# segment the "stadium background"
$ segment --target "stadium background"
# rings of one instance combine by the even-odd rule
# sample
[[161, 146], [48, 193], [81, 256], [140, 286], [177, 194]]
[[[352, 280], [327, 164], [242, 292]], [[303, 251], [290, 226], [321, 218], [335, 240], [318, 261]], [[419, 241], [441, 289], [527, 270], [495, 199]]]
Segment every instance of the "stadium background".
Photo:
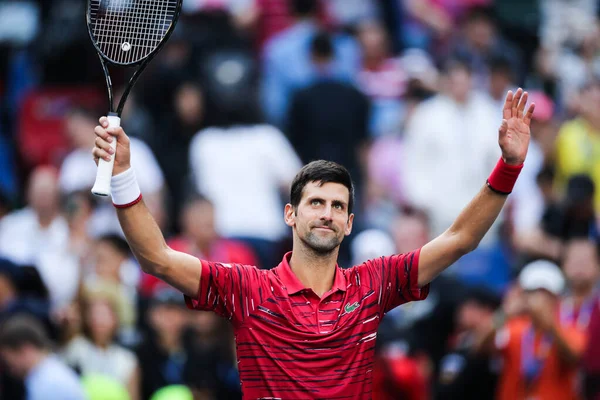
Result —
[[[522, 85], [537, 105], [532, 126], [533, 140], [523, 173], [502, 215], [476, 251], [460, 260], [433, 283], [431, 295], [425, 302], [403, 306], [388, 315], [381, 327], [375, 386], [403, 399], [450, 398], [479, 385], [492, 390], [503, 367], [484, 355], [472, 356], [466, 340], [501, 307], [523, 265], [541, 257], [561, 263], [563, 244], [578, 237], [597, 247], [600, 173], [600, 57], [599, 2], [593, 0], [185, 0], [181, 20], [169, 42], [144, 73], [127, 104], [122, 123], [132, 141], [132, 160], [144, 197], [172, 247], [212, 260], [272, 267], [290, 247], [290, 235], [281, 218], [290, 182], [302, 163], [323, 157], [348, 166], [358, 186], [355, 231], [343, 244], [339, 265], [349, 266], [375, 256], [413, 250], [444, 230], [482, 185], [500, 155], [496, 140], [505, 91]], [[0, 319], [23, 311], [36, 317], [47, 330], [61, 359], [83, 376], [92, 371], [128, 388], [133, 399], [148, 399], [163, 386], [186, 385], [197, 399], [240, 398], [232, 334], [227, 324], [211, 314], [185, 311], [181, 296], [140, 271], [125, 245], [112, 205], [89, 194], [96, 171], [91, 156], [96, 120], [107, 111], [104, 78], [85, 26], [84, 0], [0, 0]], [[24, 388], [1, 368], [0, 398], [20, 399]], [[117, 69], [113, 80], [118, 89], [128, 74]], [[579, 262], [599, 264], [593, 253]]]

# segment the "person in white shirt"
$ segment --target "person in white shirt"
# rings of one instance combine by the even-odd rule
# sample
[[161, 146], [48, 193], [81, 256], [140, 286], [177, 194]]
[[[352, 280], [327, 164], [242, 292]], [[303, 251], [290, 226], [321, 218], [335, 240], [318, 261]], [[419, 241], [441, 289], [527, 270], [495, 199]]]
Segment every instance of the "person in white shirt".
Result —
[[[500, 155], [497, 140], [493, 135], [485, 135], [481, 132], [496, 131], [499, 123], [498, 110], [489, 96], [472, 90], [471, 72], [467, 63], [458, 59], [451, 59], [445, 67], [441, 93], [418, 105], [408, 123], [405, 135], [404, 178], [407, 203], [420, 207], [429, 215], [432, 231], [432, 235], [436, 236], [444, 232], [465, 203], [477, 193], [489, 170], [493, 168]], [[493, 235], [494, 227], [483, 241], [489, 240]]]
[[270, 125], [256, 123], [232, 124], [219, 127], [209, 127], [196, 134], [190, 145], [190, 163], [196, 190], [206, 196], [214, 204], [217, 229], [223, 237], [240, 239], [248, 243], [257, 253], [262, 267], [269, 268], [277, 263], [273, 260], [277, 251], [277, 243], [285, 237], [287, 231], [279, 211], [283, 204], [281, 199], [284, 191], [288, 189], [295, 175], [302, 166], [301, 161], [287, 139], [280, 130]]
[[0, 353], [3, 360], [7, 365], [12, 375], [24, 380], [27, 400], [46, 400], [50, 399], [71, 400], [84, 400], [88, 398], [75, 372], [64, 364], [54, 355], [50, 351], [49, 340], [41, 324], [36, 319], [26, 316], [18, 315], [10, 318], [4, 322], [0, 334]]
[[61, 212], [57, 170], [49, 166], [42, 166], [35, 169], [30, 176], [27, 188], [27, 207], [10, 213], [0, 220], [0, 257], [4, 257], [19, 265], [31, 265], [37, 268], [49, 291], [53, 308], [70, 302], [76, 294], [80, 273], [78, 260], [69, 248], [69, 229], [68, 224]]

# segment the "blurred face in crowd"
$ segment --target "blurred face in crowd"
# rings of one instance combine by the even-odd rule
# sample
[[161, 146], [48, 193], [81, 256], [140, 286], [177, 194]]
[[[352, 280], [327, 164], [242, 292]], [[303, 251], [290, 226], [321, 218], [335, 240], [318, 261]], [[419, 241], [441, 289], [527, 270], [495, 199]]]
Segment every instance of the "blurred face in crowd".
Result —
[[126, 256], [117, 249], [108, 241], [98, 240], [93, 247], [95, 262], [95, 271], [98, 276], [111, 281], [120, 282], [120, 270], [122, 263], [126, 260]]
[[177, 90], [175, 98], [175, 106], [177, 114], [183, 123], [187, 125], [193, 125], [201, 122], [204, 112], [204, 103], [203, 96], [199, 88], [191, 84], [184, 84]]
[[565, 250], [564, 259], [562, 267], [565, 275], [570, 286], [575, 292], [592, 288], [596, 285], [600, 276], [600, 270], [599, 259], [595, 243], [593, 241], [582, 239], [570, 241]]
[[87, 307], [87, 312], [84, 317], [86, 320], [90, 335], [92, 340], [96, 345], [105, 346], [111, 343], [118, 326], [118, 319], [115, 312], [107, 300], [93, 299]]
[[93, 134], [95, 126], [98, 122], [81, 113], [74, 112], [67, 117], [66, 122], [66, 134], [72, 146], [76, 148], [88, 150], [93, 146], [94, 140], [94, 136]]
[[16, 288], [11, 278], [4, 274], [0, 274], [0, 310], [4, 309], [7, 306], [16, 298], [17, 294]]
[[27, 199], [28, 203], [36, 212], [40, 216], [53, 216], [59, 211], [59, 195], [58, 176], [57, 171], [49, 167], [39, 167], [31, 174], [27, 191]]
[[187, 205], [183, 211], [181, 225], [185, 233], [193, 239], [198, 247], [206, 252], [214, 240], [218, 237], [215, 226], [214, 206], [209, 202], [202, 200], [196, 200]]
[[189, 321], [189, 312], [182, 306], [167, 304], [159, 304], [153, 306], [150, 310], [149, 317], [151, 326], [159, 336], [167, 336], [171, 338], [179, 338], [184, 328]]
[[479, 16], [474, 18], [466, 24], [465, 29], [466, 38], [469, 43], [477, 49], [483, 51], [487, 49], [492, 45], [495, 32], [494, 24], [489, 19], [482, 16]]
[[386, 58], [389, 52], [389, 42], [385, 31], [381, 25], [375, 22], [366, 22], [359, 27], [358, 38], [363, 51], [363, 55], [366, 60], [380, 61]]
[[7, 366], [11, 375], [17, 378], [25, 378], [29, 371], [31, 363], [32, 357], [37, 350], [31, 345], [24, 345], [15, 349], [6, 347], [0, 348], [0, 355]]
[[468, 300], [459, 307], [457, 314], [457, 322], [456, 320], [457, 327], [459, 332], [470, 331], [475, 331], [480, 326], [490, 320], [493, 316], [494, 310], [479, 303], [473, 300]]
[[593, 119], [598, 119], [598, 110], [600, 107], [600, 82], [597, 81], [592, 83], [585, 88], [581, 91], [580, 96], [579, 107], [581, 115], [586, 118]]
[[472, 83], [471, 81], [472, 77], [470, 71], [465, 67], [459, 64], [457, 64], [449, 68], [444, 78], [444, 84], [447, 94], [457, 102], [459, 103], [463, 103], [467, 100], [472, 87]]
[[328, 255], [337, 249], [345, 236], [351, 233], [354, 214], [348, 214], [349, 190], [342, 184], [329, 182], [321, 185], [315, 181], [307, 183], [303, 190], [301, 199], [296, 209], [290, 204], [286, 205], [285, 214], [286, 225], [293, 227], [294, 234], [304, 245], [315, 253], [321, 255]]
[[424, 219], [415, 214], [414, 215], [406, 214], [401, 214], [393, 223], [391, 228], [394, 241], [399, 253], [401, 254], [420, 248], [428, 242], [429, 238], [429, 231], [427, 223]]

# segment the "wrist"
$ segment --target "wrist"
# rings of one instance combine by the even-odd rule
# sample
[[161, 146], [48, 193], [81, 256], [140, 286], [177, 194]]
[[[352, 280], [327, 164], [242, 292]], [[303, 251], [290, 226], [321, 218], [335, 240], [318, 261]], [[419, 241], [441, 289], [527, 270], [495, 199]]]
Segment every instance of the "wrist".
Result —
[[[503, 195], [507, 195], [511, 193], [523, 166], [522, 162], [518, 165], [510, 164], [501, 157], [486, 182], [487, 186], [494, 192]], [[519, 162], [516, 160], [507, 160], [510, 162]]]
[[111, 192], [113, 205], [117, 208], [126, 208], [134, 205], [141, 201], [142, 195], [134, 172], [132, 168], [128, 168], [128, 169], [113, 176], [111, 180]]

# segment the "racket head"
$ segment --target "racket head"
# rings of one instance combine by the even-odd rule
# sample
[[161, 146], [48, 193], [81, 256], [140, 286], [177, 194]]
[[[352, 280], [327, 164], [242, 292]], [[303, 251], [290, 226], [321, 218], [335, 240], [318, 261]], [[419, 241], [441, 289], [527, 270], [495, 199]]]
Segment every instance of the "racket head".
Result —
[[167, 41], [174, 29], [181, 10], [182, 0], [88, 0], [86, 19], [88, 30], [91, 40], [99, 55], [106, 61], [114, 65], [127, 66], [134, 66], [152, 58]]

